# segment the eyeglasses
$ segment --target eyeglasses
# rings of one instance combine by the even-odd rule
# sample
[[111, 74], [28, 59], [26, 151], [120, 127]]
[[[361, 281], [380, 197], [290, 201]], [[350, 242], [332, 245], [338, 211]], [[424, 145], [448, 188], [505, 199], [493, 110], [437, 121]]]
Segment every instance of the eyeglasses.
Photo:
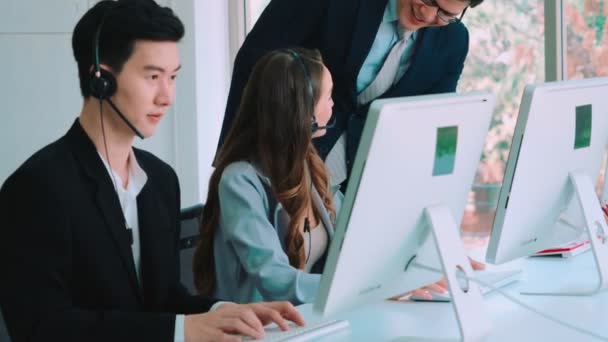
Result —
[[454, 23], [460, 22], [462, 19], [468, 7], [466, 7], [460, 15], [457, 14], [455, 15], [447, 12], [443, 9], [437, 4], [436, 0], [421, 0], [424, 5], [428, 7], [432, 7], [437, 8], [437, 17], [444, 22], [449, 24]]

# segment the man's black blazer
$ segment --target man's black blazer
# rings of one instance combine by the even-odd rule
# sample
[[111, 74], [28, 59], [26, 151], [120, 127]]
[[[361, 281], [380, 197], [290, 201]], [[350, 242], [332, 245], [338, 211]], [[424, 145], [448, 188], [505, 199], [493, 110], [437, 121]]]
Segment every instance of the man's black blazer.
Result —
[[8, 178], [0, 191], [0, 255], [0, 303], [9, 332], [14, 342], [29, 341], [173, 341], [175, 313], [206, 312], [215, 301], [190, 296], [179, 280], [179, 224], [180, 196], [177, 178], [172, 168], [149, 153], [135, 149], [137, 161], [148, 176], [147, 182], [137, 198], [141, 249], [141, 268], [142, 286], [138, 286], [128, 233], [112, 181], [93, 144], [77, 120], [65, 136], [36, 153]]
[[[231, 85], [219, 144], [220, 148], [236, 114], [244, 87], [257, 60], [271, 50], [298, 46], [319, 49], [333, 78], [334, 115], [338, 127], [329, 130], [325, 136], [315, 140], [315, 144], [324, 159], [342, 132], [347, 129], [347, 161], [350, 165], [355, 153], [369, 106], [357, 106], [356, 80], [360, 70], [371, 48], [384, 13], [388, 0], [272, 0], [260, 17], [239, 51], [235, 61]], [[468, 51], [468, 31], [462, 23], [440, 27], [426, 28], [419, 31], [410, 67], [402, 79], [379, 98], [385, 98], [454, 92]]]

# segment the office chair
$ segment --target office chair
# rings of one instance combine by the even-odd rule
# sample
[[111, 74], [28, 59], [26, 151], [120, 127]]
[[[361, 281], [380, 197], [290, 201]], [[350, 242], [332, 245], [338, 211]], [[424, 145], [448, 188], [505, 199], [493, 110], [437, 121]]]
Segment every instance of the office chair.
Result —
[[1, 309], [0, 311], [0, 342], [10, 342], [10, 338], [9, 337], [8, 332], [3, 319]]
[[180, 260], [181, 274], [180, 278], [183, 285], [189, 290], [191, 294], [195, 294], [196, 290], [194, 284], [192, 266], [195, 247], [200, 238], [199, 231], [199, 226], [204, 206], [203, 204], [197, 204], [190, 207], [184, 208], [181, 210], [180, 217], [181, 229], [179, 246], [180, 250]]

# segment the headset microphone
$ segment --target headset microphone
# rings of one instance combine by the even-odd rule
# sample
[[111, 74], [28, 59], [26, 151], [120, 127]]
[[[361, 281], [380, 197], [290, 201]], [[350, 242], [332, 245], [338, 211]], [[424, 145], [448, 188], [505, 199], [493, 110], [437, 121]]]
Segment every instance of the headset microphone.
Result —
[[332, 119], [324, 126], [319, 126], [315, 119], [313, 117], [313, 121], [311, 126], [312, 132], [313, 134], [319, 130], [326, 129], [330, 129], [336, 126], [336, 120], [335, 116], [332, 116]]
[[139, 132], [135, 127], [126, 117], [109, 98], [106, 98], [106, 100], [118, 115], [125, 123], [139, 138], [143, 140], [145, 138], [142, 133]]

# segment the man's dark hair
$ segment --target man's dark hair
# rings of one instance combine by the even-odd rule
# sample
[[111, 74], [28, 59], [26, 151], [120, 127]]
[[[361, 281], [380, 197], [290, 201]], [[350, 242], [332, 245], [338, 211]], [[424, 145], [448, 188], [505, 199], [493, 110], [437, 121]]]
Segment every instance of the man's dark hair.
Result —
[[178, 42], [184, 35], [184, 25], [169, 7], [160, 7], [154, 0], [123, 0], [115, 1], [105, 0], [99, 2], [86, 13], [79, 21], [74, 30], [72, 38], [72, 46], [75, 59], [77, 63], [81, 92], [84, 98], [91, 96], [89, 81], [92, 74], [92, 68], [94, 64], [95, 36], [101, 23], [101, 30], [99, 36], [99, 54], [100, 64], [105, 64], [109, 66], [114, 74], [120, 73], [125, 63], [132, 55], [136, 40], [163, 41], [169, 41]]

